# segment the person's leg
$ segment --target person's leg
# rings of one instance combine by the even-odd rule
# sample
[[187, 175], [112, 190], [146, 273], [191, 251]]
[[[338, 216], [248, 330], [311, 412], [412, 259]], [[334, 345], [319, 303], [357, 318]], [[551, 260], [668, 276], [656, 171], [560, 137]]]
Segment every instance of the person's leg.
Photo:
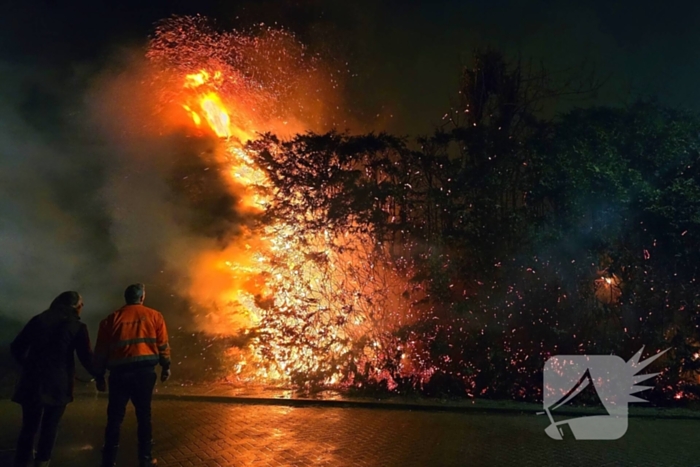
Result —
[[66, 406], [44, 406], [43, 415], [41, 421], [41, 427], [36, 458], [36, 462], [45, 462], [50, 460], [55, 443], [61, 418], [65, 412]]
[[135, 376], [132, 394], [132, 402], [134, 405], [138, 426], [138, 431], [139, 459], [147, 461], [151, 459], [152, 452], [152, 433], [151, 410], [152, 395], [156, 380], [156, 372], [145, 372]]
[[125, 416], [127, 406], [130, 396], [130, 380], [129, 375], [120, 375], [118, 374], [109, 376], [109, 387], [107, 417], [107, 425], [105, 431], [105, 439], [102, 454], [102, 463], [103, 467], [111, 467], [115, 464], [120, 438], [120, 428]]
[[17, 441], [15, 457], [15, 467], [26, 467], [33, 457], [34, 442], [40, 425], [42, 414], [42, 409], [41, 405], [36, 404], [22, 404], [22, 411], [23, 417], [21, 430]]

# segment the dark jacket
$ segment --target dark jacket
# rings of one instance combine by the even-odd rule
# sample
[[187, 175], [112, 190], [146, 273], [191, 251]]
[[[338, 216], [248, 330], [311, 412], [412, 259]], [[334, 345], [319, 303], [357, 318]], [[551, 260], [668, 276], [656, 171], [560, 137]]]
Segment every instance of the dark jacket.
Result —
[[81, 322], [78, 314], [74, 308], [56, 307], [48, 310], [32, 318], [12, 343], [11, 348], [12, 356], [22, 365], [22, 373], [12, 400], [21, 404], [37, 404], [57, 406], [66, 404], [73, 401], [73, 392], [75, 372], [75, 352], [83, 365], [94, 377], [93, 358], [87, 327]]

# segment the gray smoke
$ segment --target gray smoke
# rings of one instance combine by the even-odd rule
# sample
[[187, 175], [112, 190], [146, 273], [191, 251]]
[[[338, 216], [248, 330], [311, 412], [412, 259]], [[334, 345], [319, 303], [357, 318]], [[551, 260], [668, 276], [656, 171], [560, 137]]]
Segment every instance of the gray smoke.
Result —
[[[64, 290], [79, 290], [86, 301], [83, 319], [93, 324], [120, 305], [124, 288], [132, 282], [146, 282], [148, 304], [162, 310], [172, 326], [186, 325], [190, 317], [187, 291], [189, 267], [196, 252], [225, 244], [228, 232], [235, 232], [235, 224], [244, 220], [233, 210], [234, 201], [218, 178], [217, 166], [203, 162], [211, 141], [192, 141], [177, 132], [158, 134], [148, 122], [151, 103], [144, 88], [139, 59], [121, 58], [109, 70], [66, 77], [48, 77], [43, 73], [0, 64], [0, 298], [0, 316], [21, 322], [45, 309], [54, 297]], [[200, 179], [200, 186], [208, 186], [206, 196], [197, 196], [197, 203], [188, 202], [190, 185], [177, 182], [190, 176]]]

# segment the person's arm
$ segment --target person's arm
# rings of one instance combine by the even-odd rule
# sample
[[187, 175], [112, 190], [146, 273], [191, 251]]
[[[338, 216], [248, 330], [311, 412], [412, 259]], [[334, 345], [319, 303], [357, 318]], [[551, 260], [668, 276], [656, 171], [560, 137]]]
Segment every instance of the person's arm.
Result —
[[110, 341], [106, 320], [104, 320], [100, 323], [93, 359], [93, 368], [96, 378], [104, 378], [107, 367], [109, 353]]
[[162, 368], [161, 377], [161, 381], [166, 381], [170, 376], [170, 367], [171, 363], [170, 354], [171, 356], [166, 325], [163, 316], [159, 314], [156, 326], [156, 340], [159, 353], [159, 363]]
[[13, 357], [20, 365], [23, 365], [27, 357], [28, 352], [33, 340], [35, 324], [35, 320], [33, 317], [25, 326], [10, 345], [10, 350]]
[[95, 360], [89, 337], [89, 333], [86, 325], [81, 323], [80, 327], [76, 335], [74, 347], [79, 360], [83, 367], [96, 379], [101, 376], [95, 369]]

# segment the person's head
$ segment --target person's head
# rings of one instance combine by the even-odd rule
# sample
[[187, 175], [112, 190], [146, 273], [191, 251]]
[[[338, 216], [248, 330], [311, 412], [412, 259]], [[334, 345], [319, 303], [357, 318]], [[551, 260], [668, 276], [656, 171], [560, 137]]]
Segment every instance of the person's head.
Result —
[[74, 291], [67, 291], [58, 295], [52, 302], [50, 306], [51, 309], [62, 308], [74, 308], [79, 315], [84, 305], [82, 297], [78, 292]]
[[145, 301], [145, 285], [141, 283], [137, 283], [128, 286], [125, 291], [124, 296], [127, 305], [141, 304]]

